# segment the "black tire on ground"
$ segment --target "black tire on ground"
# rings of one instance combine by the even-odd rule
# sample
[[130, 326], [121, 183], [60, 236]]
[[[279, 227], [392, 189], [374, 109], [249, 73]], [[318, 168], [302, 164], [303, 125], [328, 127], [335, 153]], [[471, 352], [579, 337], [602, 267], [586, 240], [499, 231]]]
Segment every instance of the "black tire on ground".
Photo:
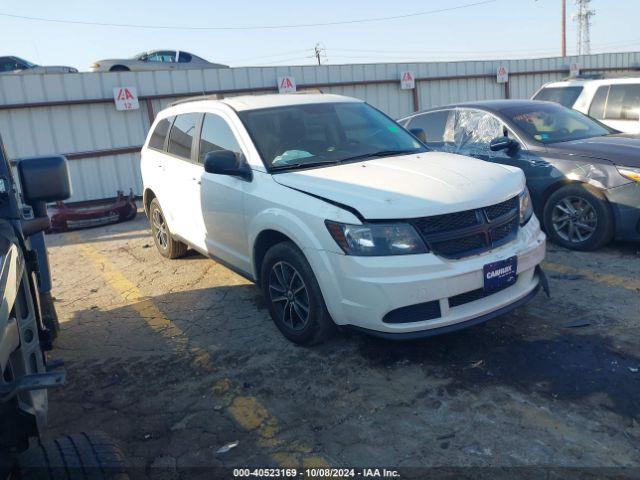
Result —
[[[266, 303], [273, 321], [284, 336], [292, 342], [303, 345], [310, 345], [320, 343], [328, 339], [336, 330], [335, 325], [328, 312], [319, 286], [315, 276], [307, 260], [301, 250], [289, 240], [275, 245], [266, 252], [261, 267], [261, 285]], [[284, 283], [289, 285], [288, 291], [298, 290], [300, 297], [295, 297], [292, 301], [284, 300], [280, 302], [273, 300], [280, 296], [270, 283], [272, 275], [275, 281], [279, 278], [284, 278]], [[286, 323], [286, 314], [283, 319], [283, 313], [290, 304], [289, 321], [293, 314], [297, 320], [297, 328]], [[288, 273], [284, 272], [278, 268], [286, 265]], [[306, 313], [305, 320], [295, 312]], [[300, 286], [304, 286], [304, 290], [300, 290]], [[287, 291], [279, 293], [287, 295]], [[281, 271], [279, 277], [276, 271]]]
[[51, 333], [51, 339], [53, 340], [57, 338], [60, 327], [57, 314], [51, 293], [49, 291], [48, 293], [40, 294], [40, 302], [43, 324]]
[[188, 246], [184, 243], [177, 240], [173, 239], [167, 225], [164, 214], [156, 197], [150, 202], [149, 213], [149, 219], [155, 244], [160, 254], [167, 258], [174, 259], [184, 256], [188, 250]]
[[92, 433], [79, 433], [60, 437], [52, 441], [40, 442], [21, 454], [18, 459], [18, 471], [20, 480], [72, 480], [76, 479], [115, 480], [129, 480], [125, 465], [125, 459], [121, 451], [109, 437], [99, 431]]
[[[613, 237], [614, 223], [612, 211], [604, 195], [596, 189], [579, 184], [571, 184], [560, 188], [551, 195], [545, 204], [543, 214], [543, 222], [546, 233], [554, 242], [566, 248], [584, 251], [595, 250], [609, 243]], [[569, 224], [563, 223], [564, 213], [566, 211]], [[573, 224], [573, 230], [570, 229]]]
[[112, 67], [111, 67], [109, 71], [113, 72], [116, 71], [129, 71], [131, 70], [127, 67], [122, 65], [116, 65]]

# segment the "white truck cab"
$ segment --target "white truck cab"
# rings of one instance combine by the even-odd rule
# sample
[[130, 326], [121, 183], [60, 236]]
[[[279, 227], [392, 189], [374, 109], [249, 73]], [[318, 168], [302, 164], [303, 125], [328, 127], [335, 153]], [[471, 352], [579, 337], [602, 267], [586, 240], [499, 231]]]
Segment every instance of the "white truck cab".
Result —
[[623, 133], [640, 134], [640, 77], [631, 78], [584, 79], [579, 78], [545, 84], [535, 93], [532, 99], [537, 100], [553, 101], [586, 114]]
[[272, 318], [285, 337], [297, 343], [313, 343], [328, 337], [336, 325], [348, 326], [378, 335], [399, 339], [436, 334], [475, 324], [511, 310], [532, 298], [545, 281], [539, 265], [545, 255], [545, 237], [533, 212], [521, 169], [428, 150], [421, 142], [380, 111], [357, 99], [327, 94], [285, 94], [182, 101], [158, 113], [142, 150], [144, 204], [159, 253], [177, 259], [190, 247], [218, 261], [260, 285]]

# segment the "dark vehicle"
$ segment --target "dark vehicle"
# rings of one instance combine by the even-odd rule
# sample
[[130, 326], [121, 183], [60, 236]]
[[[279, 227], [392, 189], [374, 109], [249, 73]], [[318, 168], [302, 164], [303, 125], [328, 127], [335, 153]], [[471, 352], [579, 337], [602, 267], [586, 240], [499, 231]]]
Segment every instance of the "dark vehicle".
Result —
[[496, 100], [451, 105], [414, 114], [398, 121], [432, 149], [472, 156], [487, 161], [519, 167], [524, 171], [536, 213], [550, 238], [564, 247], [579, 250], [593, 250], [605, 245], [612, 239], [635, 241], [640, 240], [640, 138], [619, 132], [578, 112], [555, 103], [524, 100]]
[[28, 73], [75, 73], [79, 72], [76, 68], [68, 66], [40, 66], [16, 56], [4, 56], [0, 58], [0, 74], [7, 73], [21, 74]]
[[66, 160], [61, 156], [26, 158], [17, 163], [20, 187], [15, 183], [7, 156], [0, 139], [0, 478], [67, 479], [81, 473], [96, 478], [127, 478], [123, 468], [122, 456], [113, 442], [101, 433], [68, 435], [48, 442], [39, 439], [46, 425], [48, 409], [47, 389], [64, 385], [65, 373], [56, 369], [61, 366], [47, 362], [46, 351], [52, 348], [53, 332], [58, 326], [50, 291], [51, 281], [43, 232], [51, 226], [47, 211], [47, 203], [67, 199], [71, 192]]

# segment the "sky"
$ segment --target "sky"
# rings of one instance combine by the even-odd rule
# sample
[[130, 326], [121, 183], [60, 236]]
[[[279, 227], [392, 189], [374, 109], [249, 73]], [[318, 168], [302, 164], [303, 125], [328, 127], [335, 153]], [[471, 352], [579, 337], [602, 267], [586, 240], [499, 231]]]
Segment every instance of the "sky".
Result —
[[[550, 57], [560, 55], [561, 0], [487, 0], [483, 3], [454, 10], [380, 21], [336, 25], [283, 28], [278, 26], [337, 22], [406, 15], [478, 3], [483, 0], [405, 0], [398, 2], [375, 0], [273, 0], [269, 1], [163, 0], [24, 0], [8, 2], [0, 1], [1, 55], [17, 55], [40, 65], [71, 65], [84, 72], [96, 60], [108, 58], [128, 58], [139, 52], [154, 49], [177, 49], [191, 52], [213, 62], [237, 66], [260, 65], [306, 65], [315, 63], [314, 48], [319, 43], [323, 52], [322, 62], [328, 64]], [[592, 53], [640, 50], [640, 0], [592, 0], [591, 6], [596, 13], [592, 20], [591, 35]], [[576, 53], [576, 27], [570, 16], [576, 11], [574, 0], [567, 0], [567, 49], [569, 55]], [[12, 15], [70, 21], [138, 25], [134, 27], [103, 26], [37, 21], [5, 16]], [[256, 29], [201, 29], [141, 28], [140, 25], [159, 27], [271, 27]]]

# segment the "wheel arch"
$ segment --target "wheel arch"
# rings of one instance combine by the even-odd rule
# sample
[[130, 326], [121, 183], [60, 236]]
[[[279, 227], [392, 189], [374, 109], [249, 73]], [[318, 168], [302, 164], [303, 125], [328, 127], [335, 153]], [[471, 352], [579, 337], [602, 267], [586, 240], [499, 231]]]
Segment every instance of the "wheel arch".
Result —
[[604, 193], [604, 189], [590, 182], [578, 179], [574, 179], [562, 178], [552, 184], [547, 186], [540, 197], [541, 202], [536, 212], [540, 218], [546, 208], [548, 199], [559, 189], [570, 185], [580, 185], [592, 192], [602, 196], [603, 198], [610, 207], [608, 199]]
[[155, 192], [150, 188], [145, 188], [144, 192], [143, 193], [143, 205], [145, 213], [149, 218], [149, 214], [150, 204], [151, 202], [156, 196]]
[[110, 72], [119, 71], [131, 71], [130, 68], [125, 65], [119, 64], [118, 64], [111, 66], [109, 69]]
[[257, 235], [253, 244], [252, 255], [252, 264], [254, 271], [254, 277], [256, 281], [256, 284], [261, 285], [261, 268], [262, 262], [268, 250], [275, 245], [286, 241], [290, 241], [299, 247], [291, 238], [280, 231], [272, 228], [264, 229]]

